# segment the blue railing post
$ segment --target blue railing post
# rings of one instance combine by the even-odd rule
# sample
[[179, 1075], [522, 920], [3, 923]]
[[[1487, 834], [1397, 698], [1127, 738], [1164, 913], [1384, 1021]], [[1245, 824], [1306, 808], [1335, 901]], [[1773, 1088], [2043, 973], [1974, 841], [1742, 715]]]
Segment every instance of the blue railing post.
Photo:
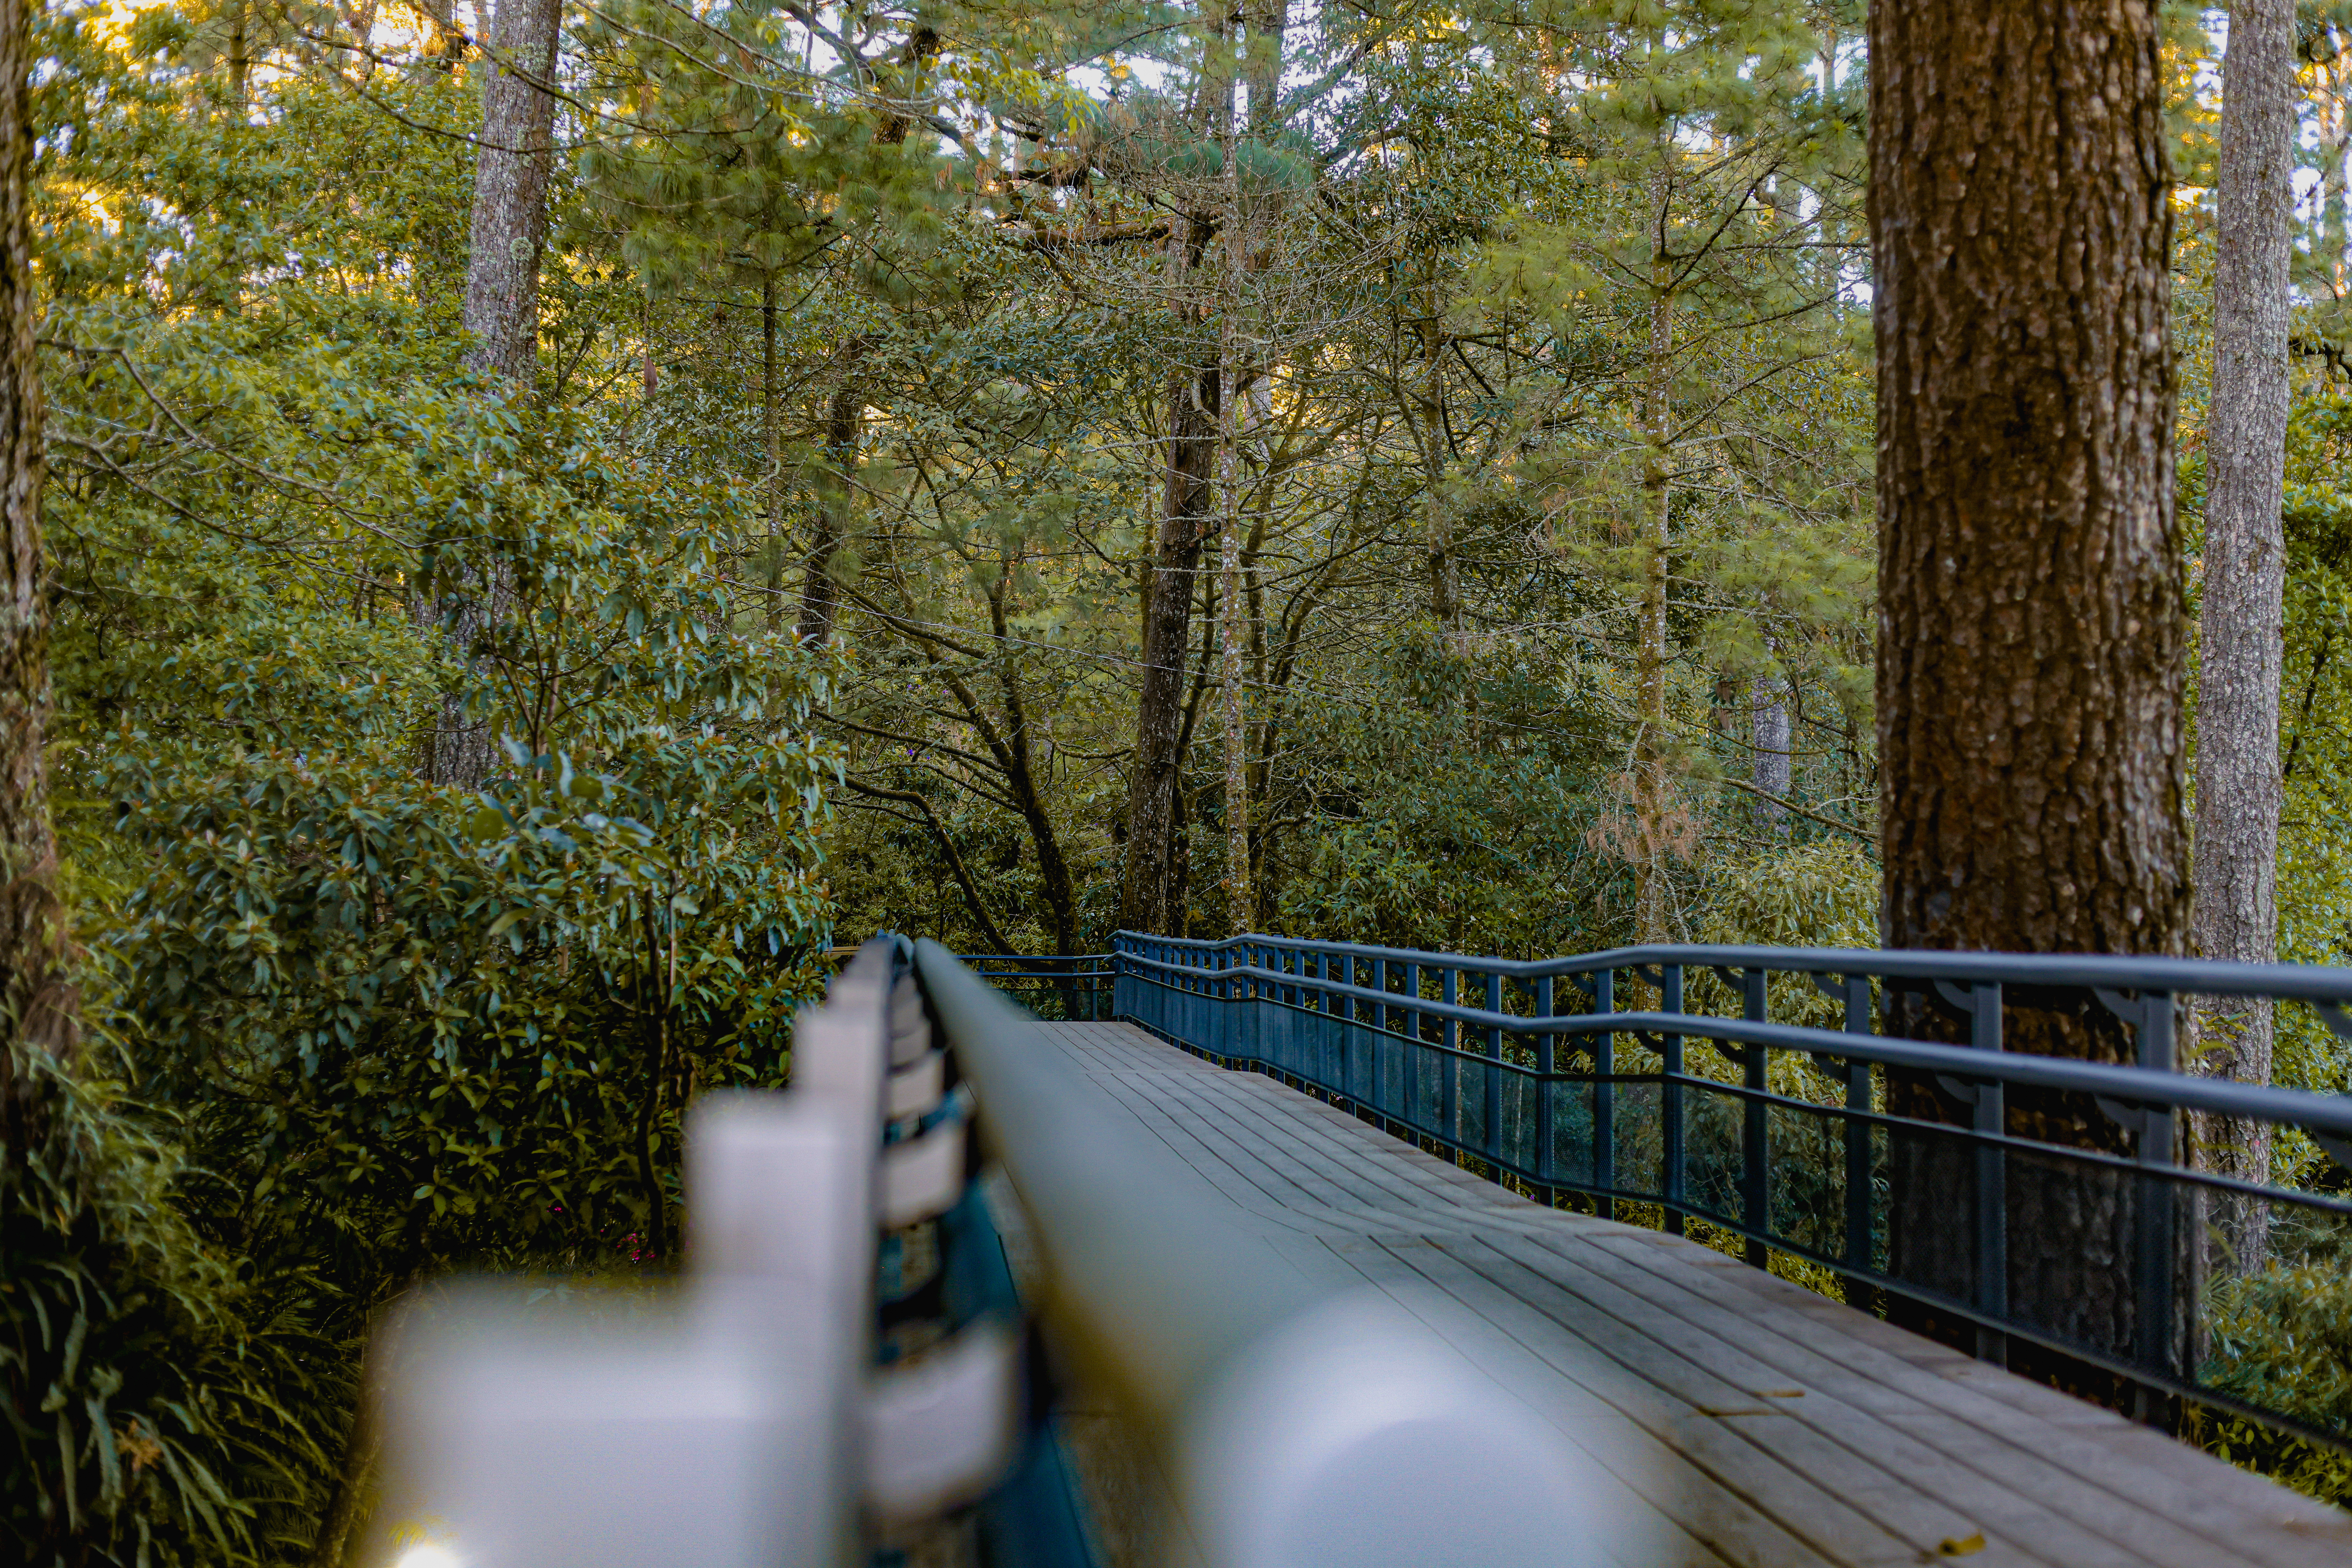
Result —
[[[1872, 1289], [1859, 1275], [1876, 1267], [1873, 1205], [1871, 1124], [1863, 1117], [1872, 1110], [1872, 1076], [1868, 1061], [1849, 1058], [1844, 1064], [1846, 1117], [1844, 1126], [1845, 1191], [1843, 1255], [1849, 1272], [1844, 1280], [1846, 1300], [1854, 1305], [1866, 1302]], [[1871, 984], [1868, 976], [1843, 976], [1844, 1032], [1862, 1035], [1871, 1034]]]
[[[1460, 1135], [1459, 1114], [1459, 1058], [1454, 1053], [1460, 1044], [1458, 1021], [1448, 1016], [1442, 1020], [1442, 1042], [1446, 1049], [1441, 1059], [1441, 1091], [1440, 1121], [1443, 1138], [1458, 1145]], [[1458, 1002], [1460, 970], [1449, 964], [1443, 970], [1442, 1000], [1451, 1006]]]
[[1404, 1014], [1412, 1045], [1405, 1058], [1405, 1119], [1418, 1132], [1423, 1130], [1426, 1115], [1423, 1085], [1423, 1071], [1426, 1040], [1426, 1016], [1421, 1006], [1423, 980], [1423, 966], [1417, 962], [1407, 963], [1405, 992], [1413, 1004]]
[[[2169, 1107], [2143, 1107], [2136, 1154], [2145, 1173], [2139, 1180], [2136, 1214], [2137, 1279], [2136, 1336], [2139, 1361], [2152, 1371], [2166, 1374], [2179, 1372], [2174, 1329], [2177, 1235], [2176, 1190], [2168, 1173], [2174, 1163], [2174, 1112]], [[2141, 991], [2137, 1044], [2139, 1067], [2158, 1071], [2176, 1071], [2174, 997], [2168, 992]], [[2137, 1414], [2143, 1421], [2155, 1418], [2157, 1404], [2143, 1386]], [[2263, 1258], [2246, 1259], [2248, 1268], [2260, 1269]]]
[[[1498, 1175], [1505, 1147], [1502, 1126], [1503, 1103], [1501, 1062], [1503, 1056], [1503, 1026], [1490, 1024], [1483, 1029], [1485, 1055], [1496, 1065], [1482, 1069], [1484, 1078], [1483, 1111], [1483, 1142], [1489, 1157], [1496, 1164]], [[1493, 1015], [1506, 1012], [1506, 988], [1503, 976], [1498, 970], [1488, 972], [1484, 977], [1485, 1009]]]
[[[1548, 1207], [1557, 1205], [1554, 1115], [1555, 1085], [1551, 1079], [1556, 1070], [1558, 1036], [1541, 1031], [1534, 1036], [1534, 1052], [1537, 1074], [1534, 1136], [1536, 1147], [1537, 1197]], [[1555, 1015], [1555, 982], [1548, 973], [1536, 979], [1531, 1008], [1538, 1019]]]
[[[1687, 1205], [1683, 1037], [1674, 1034], [1661, 1036], [1662, 1079], [1662, 1147], [1664, 1227], [1671, 1235], [1684, 1235]], [[1670, 1015], [1684, 1012], [1684, 978], [1682, 965], [1668, 963], [1659, 968], [1660, 1012]]]
[[[1341, 1094], [1351, 1112], [1356, 1109], [1360, 1099], [1357, 1089], [1360, 1053], [1357, 1047], [1355, 1024], [1360, 1009], [1355, 998], [1345, 994], [1333, 996], [1334, 1008], [1339, 1020], [1338, 1027], [1339, 1053], [1339, 1081]], [[1355, 962], [1353, 956], [1326, 954], [1327, 978], [1333, 957], [1337, 958], [1340, 966], [1342, 984], [1351, 986], [1355, 984]]]
[[[1768, 1265], [1768, 1249], [1761, 1237], [1769, 1230], [1769, 1108], [1759, 1096], [1769, 1089], [1769, 1056], [1762, 1045], [1748, 1044], [1743, 1053], [1743, 1081], [1751, 1093], [1743, 1105], [1742, 1221], [1749, 1232], [1744, 1249], [1745, 1261], [1760, 1268]], [[1768, 972], [1759, 966], [1742, 970], [1743, 1017], [1755, 1022], [1769, 1021]]]
[[[1979, 1135], [1975, 1152], [1974, 1231], [1975, 1235], [1976, 1306], [1983, 1315], [1999, 1321], [2008, 1315], [2006, 1224], [2005, 1152], [2000, 1145], [1982, 1137], [2000, 1138], [2006, 1131], [2004, 1084], [1996, 1078], [1988, 1078], [1973, 1085], [1972, 1130]], [[1972, 1047], [1990, 1052], [2002, 1051], [2003, 989], [1998, 981], [1980, 981], [1967, 986]], [[2007, 1334], [1980, 1325], [1976, 1332], [1978, 1358], [2002, 1364], [2007, 1363]]]
[[[1596, 1215], [1612, 1220], [1616, 1215], [1614, 1153], [1615, 1085], [1609, 1080], [1614, 1072], [1613, 1033], [1603, 1031], [1591, 1038], [1596, 1077], [1592, 1090], [1592, 1164]], [[1602, 970], [1593, 975], [1592, 1007], [1595, 1014], [1614, 1012], [1613, 971]]]

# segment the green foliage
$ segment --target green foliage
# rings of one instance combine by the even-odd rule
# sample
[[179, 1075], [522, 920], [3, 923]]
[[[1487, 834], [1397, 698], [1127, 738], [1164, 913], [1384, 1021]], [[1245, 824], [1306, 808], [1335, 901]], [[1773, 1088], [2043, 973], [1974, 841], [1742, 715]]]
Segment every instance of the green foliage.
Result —
[[[505, 396], [458, 366], [469, 144], [431, 132], [478, 112], [467, 77], [428, 67], [353, 79], [297, 68], [259, 79], [247, 113], [226, 114], [203, 26], [69, 8], [51, 19], [41, 187], [52, 453], [47, 518], [55, 574], [56, 795], [77, 932], [90, 949], [82, 1006], [111, 1054], [37, 1062], [43, 1161], [6, 1173], [0, 1331], [10, 1389], [9, 1540], [40, 1562], [331, 1562], [370, 1483], [350, 1434], [360, 1345], [393, 1293], [453, 1267], [661, 1267], [673, 1253], [679, 1122], [692, 1097], [719, 1084], [781, 1082], [792, 1012], [817, 988], [832, 921], [822, 842], [839, 754], [811, 729], [843, 667], [772, 626], [734, 584], [765, 531], [733, 489], [627, 448], [627, 406]], [[478, 722], [505, 743], [479, 790], [430, 783], [419, 770], [436, 726]], [[610, 302], [594, 268], [551, 294], [558, 394]]]
[[1360, 695], [1345, 705], [1301, 701], [1289, 718], [1301, 757], [1298, 786], [1308, 818], [1300, 862], [1283, 889], [1284, 927], [1297, 933], [1404, 947], [1516, 953], [1608, 945], [1600, 896], [1622, 873], [1591, 842], [1602, 728], [1575, 679], [1549, 678], [1527, 650], [1497, 642], [1471, 658], [1445, 648], [1423, 628], [1361, 655], [1354, 668]]
[[308, 1538], [305, 1503], [328, 1459], [311, 1415], [351, 1392], [305, 1312], [306, 1280], [260, 1277], [201, 1236], [186, 1210], [191, 1173], [174, 1143], [128, 1106], [104, 1071], [114, 1052], [79, 1048], [65, 1058], [22, 1037], [11, 1044], [5, 1085], [24, 1157], [0, 1164], [0, 1393], [6, 1396], [0, 1535], [14, 1560], [34, 1565], [81, 1562], [243, 1563], [276, 1560]]

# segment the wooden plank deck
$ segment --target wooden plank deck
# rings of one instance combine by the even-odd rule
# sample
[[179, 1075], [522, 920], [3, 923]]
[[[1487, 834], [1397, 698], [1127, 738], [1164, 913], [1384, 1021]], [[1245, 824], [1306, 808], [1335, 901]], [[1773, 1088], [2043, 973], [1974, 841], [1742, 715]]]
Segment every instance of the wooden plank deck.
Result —
[[2120, 1417], [1950, 1351], [1687, 1240], [1535, 1205], [1265, 1076], [1222, 1070], [1127, 1025], [1047, 1025], [1047, 1036], [1137, 1120], [1137, 1136], [1161, 1140], [1310, 1277], [1373, 1285], [1444, 1324], [1465, 1354], [1531, 1404], [1625, 1484], [1628, 1500], [1671, 1545], [1654, 1563], [1877, 1566], [1968, 1556], [1973, 1565], [2315, 1568], [2352, 1563], [2352, 1519]]

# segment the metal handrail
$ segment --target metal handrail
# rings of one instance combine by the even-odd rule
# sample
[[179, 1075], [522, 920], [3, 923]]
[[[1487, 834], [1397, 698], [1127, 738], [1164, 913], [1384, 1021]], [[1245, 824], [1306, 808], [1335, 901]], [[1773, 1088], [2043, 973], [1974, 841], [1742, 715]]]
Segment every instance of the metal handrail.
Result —
[[916, 970], [964, 1077], [973, 1085], [990, 1143], [1034, 1223], [1070, 1344], [1151, 1421], [1173, 1423], [1205, 1374], [1269, 1324], [1308, 1305], [1312, 1296], [1263, 1239], [1217, 1218], [1221, 1205], [1203, 1179], [1171, 1154], [1122, 1135], [1121, 1117], [1041, 1044], [1032, 1021], [934, 942], [915, 943]]
[[[1512, 1035], [1576, 1037], [1614, 1034], [1673, 1035], [1863, 1061], [1927, 1073], [1995, 1078], [2004, 1082], [2095, 1095], [2128, 1102], [2294, 1125], [2352, 1141], [2352, 1096], [2329, 1096], [2143, 1067], [2004, 1052], [1990, 1059], [1980, 1047], [1942, 1045], [1802, 1026], [1686, 1013], [1630, 1012], [1569, 1015], [1520, 1015], [1445, 1002], [1248, 964], [1235, 964], [1204, 972], [1130, 953], [1122, 957], [1126, 966], [1288, 986]], [[1585, 1081], [1593, 1075], [1547, 1071], [1456, 1046], [1423, 1041], [1422, 1046], [1536, 1081]], [[1717, 1080], [1688, 1078], [1693, 1084], [1738, 1093]], [[1656, 1074], [1616, 1075], [1620, 1081], [1648, 1081]], [[2345, 974], [2346, 990], [2352, 993], [2352, 973]], [[1423, 964], [1442, 955], [1421, 953]]]
[[2053, 954], [1655, 943], [1532, 961], [1250, 933], [1225, 939], [1194, 939], [1122, 931], [1114, 935], [1114, 956], [1126, 962], [1143, 943], [1217, 954], [1253, 945], [1292, 952], [1433, 964], [1514, 979], [1533, 979], [1675, 965], [1687, 969], [1759, 968], [1775, 973], [1870, 976], [1875, 978], [2000, 982], [2049, 988], [2152, 990], [2182, 994], [2234, 994], [2352, 1005], [2352, 970], [2285, 963], [2245, 963], [2217, 960], [2103, 954]]
[[[1113, 1394], [1171, 1460], [1186, 1535], [1214, 1568], [1342, 1568], [1325, 1533], [1331, 1520], [1364, 1517], [1369, 1506], [1407, 1495], [1413, 1506], [1380, 1509], [1415, 1537], [1384, 1561], [1552, 1561], [1561, 1541], [1595, 1531], [1588, 1506], [1613, 1488], [1549, 1425], [1458, 1356], [1439, 1331], [1456, 1310], [1443, 1301], [1416, 1302], [1412, 1313], [1368, 1289], [1348, 1291], [1312, 1282], [1203, 1177], [1136, 1127], [1135, 1118], [1055, 1049], [1031, 1019], [941, 945], [916, 942], [915, 969], [964, 1082], [974, 1090], [982, 1133], [1026, 1211], [1045, 1265], [1045, 1324], [1092, 1380]], [[1618, 1561], [1649, 1561], [1648, 1543], [1622, 1542]], [[1465, 1487], [1465, 1462], [1476, 1465], [1477, 1484]]]
[[[2197, 1362], [2196, 1298], [2179, 1317], [2176, 1283], [2200, 1228], [2183, 1198], [2287, 1205], [2332, 1224], [2352, 1218], [2352, 1202], [2182, 1166], [2176, 1122], [2184, 1111], [2296, 1128], [2352, 1167], [2352, 1099], [2189, 1075], [2174, 1069], [2175, 1008], [2186, 994], [2260, 996], [2310, 1005], [2333, 1032], [2352, 1040], [2352, 971], [2158, 958], [1658, 945], [1528, 961], [1255, 935], [1214, 942], [1119, 932], [1114, 1011], [1202, 1054], [1271, 1072], [1522, 1184], [1542, 1202], [1581, 1193], [1606, 1215], [1622, 1203], [1651, 1204], [1670, 1230], [1698, 1220], [1742, 1239], [1751, 1263], [1785, 1252], [1845, 1278], [1850, 1295], [1891, 1291], [1978, 1330], [1979, 1353], [2005, 1360], [2012, 1337], [2105, 1369], [2141, 1389], [2140, 1413], [2154, 1417], [2173, 1396], [2235, 1411], [2342, 1448], [2349, 1436], [2210, 1386]], [[2010, 1300], [2009, 1187], [2018, 1168], [2059, 1166], [2116, 1189], [2129, 1228], [2111, 1243], [2134, 1270], [2132, 1343], [2090, 1342], [2028, 1315]], [[1895, 1276], [1888, 1253], [1892, 1139], [1966, 1151], [1950, 1199], [1972, 1249], [1953, 1271], [1972, 1281], [1958, 1293]], [[2137, 1066], [2002, 1051], [2004, 1009], [2078, 1005], [2086, 992], [2132, 1027]], [[2011, 1131], [2006, 1096], [2011, 1089], [2085, 1098], [2125, 1131], [2126, 1153], [2041, 1142]], [[1873, 1034], [1874, 988], [1920, 991], [1965, 1023], [1965, 1047]], [[1769, 976], [1804, 975], [1844, 1006], [1843, 1030], [1770, 1022]], [[1966, 1125], [1892, 1114], [1883, 1107], [1887, 1073], [1934, 1081], [1969, 1111]], [[1772, 1052], [1801, 1053], [1845, 1088], [1841, 1105], [1776, 1090], [1767, 1067]], [[1682, 1011], [1684, 982], [1690, 970], [1713, 971], [1738, 999], [1739, 1018]], [[1793, 1179], [1843, 1191], [1843, 1215], [1777, 1213], [1773, 1184]], [[1775, 1141], [1775, 1116], [1843, 1126], [1794, 1158]], [[1685, 1042], [1711, 1045], [1736, 1075], [1731, 1081], [1689, 1069]], [[1735, 1115], [1711, 1122], [1712, 1146], [1699, 1149], [1691, 1108], [1710, 1097]], [[1660, 1006], [1616, 1011], [1620, 975], [1656, 991]], [[1648, 1171], [1629, 1170], [1618, 1145], [1643, 1138]], [[1618, 1070], [1621, 1037], [1643, 1047], [1638, 1070]], [[1526, 996], [1527, 1013], [1498, 1005], [1513, 988]], [[1560, 981], [1582, 994], [1555, 1012]]]

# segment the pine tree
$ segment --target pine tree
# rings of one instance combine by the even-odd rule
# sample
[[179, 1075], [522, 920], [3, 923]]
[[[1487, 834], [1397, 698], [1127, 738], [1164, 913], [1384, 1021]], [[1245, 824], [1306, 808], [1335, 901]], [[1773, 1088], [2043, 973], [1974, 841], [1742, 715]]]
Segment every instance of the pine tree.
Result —
[[[2168, 332], [2169, 191], [2157, 7], [2133, 0], [2084, 5], [1938, 0], [1873, 8], [1871, 28], [1872, 217], [1879, 387], [1880, 637], [1878, 683], [1885, 945], [1904, 948], [2179, 953], [2187, 939], [2188, 886], [2181, 712], [2186, 634], [2171, 446], [2174, 374]], [[2137, 1322], [2132, 1270], [2103, 1239], [2126, 1233], [2136, 1186], [2108, 1172], [2011, 1159], [2006, 1173], [2007, 1277], [1977, 1280], [1969, 1211], [1952, 1194], [1972, 1190], [1971, 1158], [1952, 1142], [1913, 1136], [1895, 1140], [1891, 1268], [1903, 1279], [1960, 1300], [1992, 1299], [2053, 1335], [2115, 1353], [2179, 1354], [2172, 1325]], [[2089, 997], [2034, 998], [2004, 1023], [2007, 1049], [2170, 1067], [2168, 1019], [2137, 1040]], [[2130, 1148], [2124, 1132], [2079, 1098], [2020, 1092], [2009, 1099], [2006, 1131], [2047, 1142], [2113, 1152]], [[1970, 1110], [1935, 1083], [1896, 1075], [1887, 1102], [1896, 1114], [1967, 1124]], [[1912, 997], [1892, 1009], [1892, 1031], [1943, 1038], [1950, 1023]]]
[[[2288, 350], [2297, 121], [2292, 0], [2240, 0], [2231, 6], [2223, 74], [2217, 209], [2219, 250], [2213, 284], [2216, 359], [2208, 450], [2200, 658], [2192, 948], [2201, 956], [2265, 963], [2276, 958], [2276, 870], [2281, 804], [2280, 699], [2285, 550], [2282, 515], [2290, 385]], [[2194, 1008], [2188, 1044], [2198, 1069], [2255, 1083], [2270, 1080], [2273, 1024], [2268, 1003], [2209, 998]], [[2200, 1163], [2238, 1179], [2263, 1185], [2271, 1173], [2268, 1126], [2201, 1119], [2196, 1128]], [[2267, 1251], [2268, 1206], [2262, 1202], [2219, 1198], [2217, 1216], [2234, 1270], [2259, 1271]]]

